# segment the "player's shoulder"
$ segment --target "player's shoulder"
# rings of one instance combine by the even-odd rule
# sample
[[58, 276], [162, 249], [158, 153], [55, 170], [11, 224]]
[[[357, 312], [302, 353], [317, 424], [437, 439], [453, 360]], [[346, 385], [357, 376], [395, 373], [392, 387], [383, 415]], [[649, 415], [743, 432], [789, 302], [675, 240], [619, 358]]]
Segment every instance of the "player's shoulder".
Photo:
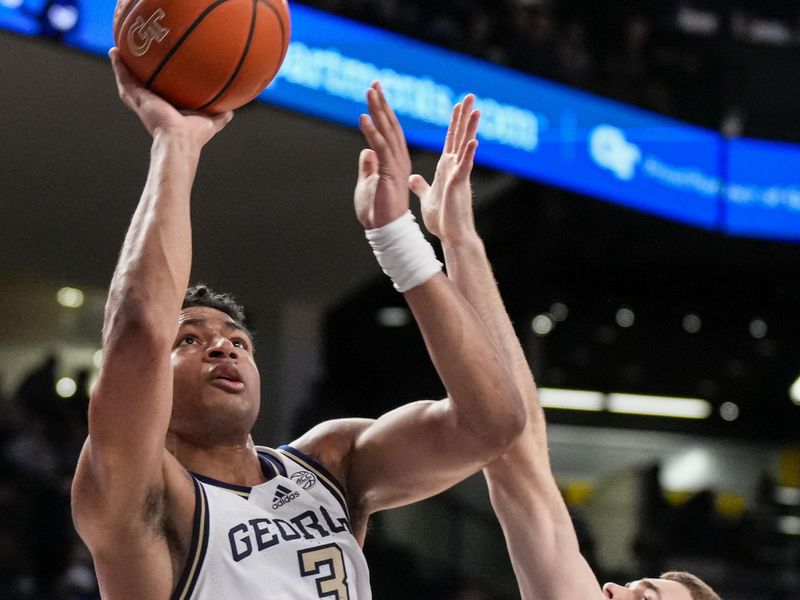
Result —
[[326, 421], [314, 427], [291, 443], [290, 447], [295, 449], [312, 458], [327, 469], [340, 482], [346, 486], [347, 475], [350, 455], [357, 437], [373, 423], [373, 419], [353, 418]]

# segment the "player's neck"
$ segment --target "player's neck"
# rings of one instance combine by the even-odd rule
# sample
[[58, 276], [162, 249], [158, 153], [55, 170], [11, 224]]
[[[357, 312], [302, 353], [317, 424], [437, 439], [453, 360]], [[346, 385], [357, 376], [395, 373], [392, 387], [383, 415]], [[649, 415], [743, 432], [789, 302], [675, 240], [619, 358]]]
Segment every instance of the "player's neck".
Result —
[[249, 436], [240, 442], [208, 445], [168, 431], [166, 443], [167, 450], [175, 457], [184, 468], [191, 472], [227, 483], [245, 486], [254, 486], [264, 482], [264, 477], [252, 438]]

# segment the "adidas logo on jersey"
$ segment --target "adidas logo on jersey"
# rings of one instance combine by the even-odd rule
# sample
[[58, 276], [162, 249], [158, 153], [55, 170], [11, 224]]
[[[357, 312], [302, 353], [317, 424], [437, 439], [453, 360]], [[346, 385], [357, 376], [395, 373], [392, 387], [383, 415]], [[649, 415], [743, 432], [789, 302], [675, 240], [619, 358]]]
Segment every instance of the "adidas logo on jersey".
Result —
[[278, 485], [276, 492], [273, 498], [273, 503], [272, 508], [277, 509], [286, 504], [299, 497], [299, 492], [295, 492], [281, 485]]

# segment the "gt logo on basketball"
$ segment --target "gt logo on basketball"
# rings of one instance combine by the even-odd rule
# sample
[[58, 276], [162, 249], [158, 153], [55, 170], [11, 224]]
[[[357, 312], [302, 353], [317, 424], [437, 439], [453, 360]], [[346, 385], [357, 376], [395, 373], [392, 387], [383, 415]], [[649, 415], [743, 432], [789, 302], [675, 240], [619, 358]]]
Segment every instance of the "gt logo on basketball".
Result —
[[152, 16], [145, 21], [142, 17], [138, 17], [129, 31], [127, 38], [130, 51], [135, 56], [140, 57], [147, 53], [154, 42], [159, 43], [163, 41], [170, 31], [161, 24], [162, 19], [166, 16], [164, 10], [159, 7]]

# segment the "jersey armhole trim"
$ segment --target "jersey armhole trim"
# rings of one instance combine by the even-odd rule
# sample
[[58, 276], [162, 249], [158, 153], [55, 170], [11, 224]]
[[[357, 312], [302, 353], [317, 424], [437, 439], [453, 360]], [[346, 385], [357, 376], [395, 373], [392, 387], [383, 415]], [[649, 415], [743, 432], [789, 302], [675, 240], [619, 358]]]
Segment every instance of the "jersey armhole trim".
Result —
[[248, 499], [252, 489], [251, 487], [235, 485], [224, 482], [192, 472], [191, 475], [198, 481], [207, 484], [222, 488], [246, 499]]
[[322, 483], [340, 503], [349, 523], [350, 519], [346, 491], [339, 481], [322, 465], [313, 458], [289, 445], [282, 445], [278, 449], [290, 459], [316, 474]]
[[[280, 475], [287, 478], [287, 472], [279, 454], [274, 450], [263, 447], [257, 447], [257, 451], [260, 459], [262, 459], [262, 467], [264, 463], [268, 464], [274, 472], [275, 475]], [[278, 454], [278, 456], [276, 456], [272, 453]]]
[[193, 520], [193, 528], [190, 548], [187, 556], [187, 560], [180, 578], [173, 594], [170, 600], [187, 600], [191, 597], [200, 573], [208, 547], [209, 535], [209, 513], [207, 497], [202, 485], [194, 475], [193, 480], [195, 487], [195, 508]]

